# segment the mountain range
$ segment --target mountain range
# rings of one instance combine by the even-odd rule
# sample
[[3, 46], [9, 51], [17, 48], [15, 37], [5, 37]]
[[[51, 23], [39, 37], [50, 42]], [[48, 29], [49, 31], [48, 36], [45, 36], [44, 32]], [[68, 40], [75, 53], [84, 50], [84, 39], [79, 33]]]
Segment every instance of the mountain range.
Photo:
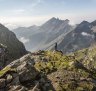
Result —
[[58, 45], [58, 50], [62, 50], [64, 53], [68, 53], [73, 52], [77, 50], [78, 50], [89, 47], [92, 45], [94, 45], [96, 39], [95, 35], [96, 37], [96, 21], [90, 22], [86, 21], [82, 21], [81, 23], [74, 26], [70, 25], [69, 22], [71, 22], [67, 19], [65, 20], [61, 20], [58, 18], [53, 17], [42, 25], [40, 26], [34, 26], [36, 25], [29, 27], [20, 27], [16, 29], [12, 30], [16, 34], [19, 39], [20, 40], [24, 43], [26, 48], [28, 48], [26, 49], [31, 51], [42, 50], [50, 50], [54, 49], [55, 43], [59, 44]]
[[72, 31], [73, 27], [69, 24], [69, 20], [65, 19], [67, 20], [61, 20], [57, 18], [53, 18], [55, 17], [52, 18], [43, 24], [44, 25], [38, 26], [34, 26], [36, 25], [29, 27], [20, 27], [16, 29], [12, 30], [17, 36], [19, 39], [20, 40], [24, 43], [27, 50], [34, 51], [42, 49], [45, 49], [51, 45], [58, 41], [58, 39], [62, 39], [62, 37], [66, 35], [68, 32]]
[[64, 37], [63, 41], [61, 41], [61, 42], [58, 46], [59, 49], [63, 50], [63, 52], [68, 53], [73, 52], [77, 50], [84, 49], [82, 48], [87, 48], [95, 44], [96, 40], [96, 21], [90, 22], [92, 23], [85, 21], [84, 21], [79, 24], [77, 26], [74, 30], [69, 33]]

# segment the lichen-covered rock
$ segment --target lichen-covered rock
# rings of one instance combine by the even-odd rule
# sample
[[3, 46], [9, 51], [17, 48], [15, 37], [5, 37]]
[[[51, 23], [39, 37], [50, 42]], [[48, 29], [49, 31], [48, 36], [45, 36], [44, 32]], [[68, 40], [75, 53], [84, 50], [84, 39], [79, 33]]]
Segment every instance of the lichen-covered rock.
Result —
[[34, 65], [35, 63], [33, 58], [31, 58], [30, 54], [28, 54], [23, 57], [19, 59], [18, 59], [15, 61], [9, 64], [8, 67], [15, 68], [16, 68], [16, 70], [19, 76], [20, 81], [23, 82], [30, 80], [31, 80], [35, 79], [39, 72], [34, 68]]
[[31, 80], [35, 80], [37, 75], [38, 75], [38, 72], [34, 67], [26, 66], [21, 69], [23, 71], [19, 71], [19, 74], [20, 82], [25, 82]]
[[6, 79], [7, 83], [9, 83], [13, 80], [13, 76], [11, 74], [7, 74], [9, 75], [6, 75]]

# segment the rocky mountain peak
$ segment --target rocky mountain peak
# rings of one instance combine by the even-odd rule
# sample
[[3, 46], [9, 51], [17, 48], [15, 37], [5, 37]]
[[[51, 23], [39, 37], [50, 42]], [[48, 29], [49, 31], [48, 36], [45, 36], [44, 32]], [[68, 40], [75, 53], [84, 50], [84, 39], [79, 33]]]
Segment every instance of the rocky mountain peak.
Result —
[[80, 27], [81, 28], [87, 26], [85, 27], [89, 27], [90, 23], [87, 21], [83, 21], [76, 27]]
[[93, 24], [91, 25], [96, 26], [96, 20], [90, 23]]
[[84, 20], [85, 21], [83, 21], [79, 24], [89, 24], [89, 22]]
[[53, 17], [53, 18], [50, 19], [46, 22], [49, 23], [55, 23], [61, 20], [58, 18]]
[[43, 27], [43, 30], [47, 30], [45, 29], [49, 30], [48, 29], [52, 30], [56, 30], [56, 29], [53, 28], [57, 28], [58, 31], [58, 28], [61, 27], [61, 28], [65, 26], [66, 25], [68, 25], [69, 21], [68, 19], [64, 20], [62, 20], [58, 18], [53, 17], [53, 18], [50, 19], [41, 26], [42, 29]]
[[53, 17], [49, 20], [57, 20], [57, 18]]
[[68, 19], [64, 20], [62, 20], [58, 18], [52, 17], [54, 18], [49, 19], [43, 26], [48, 25], [52, 25], [50, 26], [55, 25], [61, 24], [65, 22], [68, 23], [70, 21]]
[[92, 32], [91, 29], [92, 28], [91, 24], [87, 21], [85, 21], [81, 22], [75, 29], [75, 32], [78, 33], [84, 32], [91, 33]]
[[71, 21], [67, 19], [64, 21], [68, 23]]

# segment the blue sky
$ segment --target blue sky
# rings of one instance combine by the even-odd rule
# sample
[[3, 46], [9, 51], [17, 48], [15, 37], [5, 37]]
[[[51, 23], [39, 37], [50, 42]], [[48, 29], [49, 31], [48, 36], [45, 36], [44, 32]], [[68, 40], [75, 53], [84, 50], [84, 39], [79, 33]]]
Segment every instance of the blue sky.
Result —
[[75, 24], [81, 22], [83, 20], [85, 20], [92, 21], [96, 19], [96, 0], [0, 0], [0, 22], [7, 26], [9, 28], [13, 28], [19, 26], [30, 26], [36, 24], [36, 25], [40, 25], [52, 17], [57, 17], [61, 19], [69, 19], [71, 22], [71, 24]]

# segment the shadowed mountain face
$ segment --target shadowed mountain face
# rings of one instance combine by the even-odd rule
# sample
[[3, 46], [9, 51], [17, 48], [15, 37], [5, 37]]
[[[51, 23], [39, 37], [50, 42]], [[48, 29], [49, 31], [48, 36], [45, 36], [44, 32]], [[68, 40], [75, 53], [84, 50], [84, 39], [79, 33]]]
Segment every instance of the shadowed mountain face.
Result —
[[27, 53], [25, 48], [23, 44], [24, 43], [22, 43], [17, 39], [15, 34], [12, 32], [7, 29], [9, 28], [7, 28], [1, 24], [0, 25], [0, 43], [1, 43], [7, 46], [8, 50], [9, 57], [11, 60], [19, 58]]
[[95, 21], [91, 23], [87, 22], [88, 21], [84, 21], [82, 22], [71, 32], [67, 34], [63, 40], [59, 45], [58, 48], [62, 50], [66, 53], [72, 52], [78, 50], [89, 47], [90, 46], [95, 43], [95, 38], [96, 30], [96, 26]]
[[19, 39], [20, 40], [24, 43], [26, 48], [31, 51], [33, 51], [46, 48], [51, 45], [58, 41], [58, 39], [61, 39], [62, 37], [73, 29], [72, 26], [69, 25], [69, 20], [61, 20], [57, 18], [52, 17], [54, 18], [52, 18], [42, 25], [40, 26], [32, 26], [27, 28], [21, 27], [23, 28], [18, 28], [12, 31], [15, 32]]

